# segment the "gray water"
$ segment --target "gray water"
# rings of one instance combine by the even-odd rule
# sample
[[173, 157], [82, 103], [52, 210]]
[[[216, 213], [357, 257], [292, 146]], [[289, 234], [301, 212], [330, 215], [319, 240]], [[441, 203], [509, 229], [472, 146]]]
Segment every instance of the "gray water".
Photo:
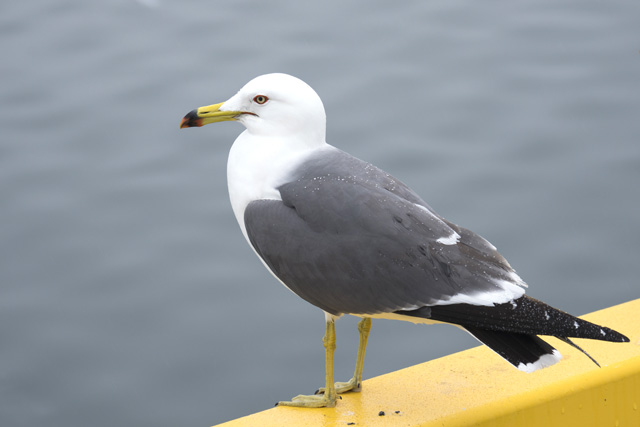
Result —
[[[323, 97], [328, 117], [328, 141], [389, 171], [413, 187], [442, 215], [489, 238], [530, 285], [529, 294], [577, 315], [640, 297], [637, 275], [640, 234], [640, 6], [637, 2], [565, 1], [392, 1], [343, 2], [111, 0], [101, 1], [4, 1], [0, 7], [0, 426], [207, 426], [271, 407], [278, 400], [313, 391], [323, 383], [322, 313], [290, 293], [270, 276], [246, 244], [233, 217], [226, 192], [226, 155], [241, 126], [233, 122], [179, 131], [180, 118], [194, 107], [224, 101], [255, 75], [277, 71], [300, 76]], [[448, 326], [423, 327], [401, 322], [375, 321], [365, 364], [365, 377], [379, 375], [477, 345], [468, 335]], [[356, 318], [338, 321], [337, 378], [346, 379], [354, 369]]]

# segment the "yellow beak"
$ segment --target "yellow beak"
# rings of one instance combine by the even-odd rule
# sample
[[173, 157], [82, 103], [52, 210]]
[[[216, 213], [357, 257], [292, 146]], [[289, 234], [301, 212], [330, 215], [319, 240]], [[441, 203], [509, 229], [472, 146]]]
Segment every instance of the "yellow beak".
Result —
[[219, 108], [225, 103], [220, 103], [198, 108], [188, 113], [181, 121], [180, 128], [193, 127], [199, 127], [211, 123], [226, 121], [234, 121], [239, 115], [247, 113], [240, 111], [220, 111]]

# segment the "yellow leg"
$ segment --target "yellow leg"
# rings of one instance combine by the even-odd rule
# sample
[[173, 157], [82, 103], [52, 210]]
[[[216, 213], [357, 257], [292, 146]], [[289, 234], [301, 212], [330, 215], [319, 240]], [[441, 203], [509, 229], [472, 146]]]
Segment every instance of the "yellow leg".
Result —
[[[349, 391], [357, 392], [361, 391], [362, 383], [362, 374], [368, 338], [371, 327], [371, 318], [364, 317], [358, 324], [359, 338], [359, 342], [354, 376], [348, 382], [336, 382], [334, 386], [337, 394]], [[322, 388], [315, 393], [324, 393], [326, 389]]]
[[337, 396], [334, 384], [334, 354], [336, 346], [336, 338], [334, 321], [330, 321], [326, 323], [326, 331], [323, 342], [325, 348], [326, 378], [326, 392], [321, 395], [299, 395], [295, 397], [290, 401], [282, 401], [277, 403], [276, 406], [313, 407], [335, 407]]

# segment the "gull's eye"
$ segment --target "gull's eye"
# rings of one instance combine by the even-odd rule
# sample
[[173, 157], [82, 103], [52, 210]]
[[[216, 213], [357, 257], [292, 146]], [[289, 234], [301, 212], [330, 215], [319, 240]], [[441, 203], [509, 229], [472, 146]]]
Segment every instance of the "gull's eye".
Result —
[[253, 98], [253, 101], [257, 103], [258, 104], [264, 104], [268, 101], [268, 97], [263, 95], [258, 95]]

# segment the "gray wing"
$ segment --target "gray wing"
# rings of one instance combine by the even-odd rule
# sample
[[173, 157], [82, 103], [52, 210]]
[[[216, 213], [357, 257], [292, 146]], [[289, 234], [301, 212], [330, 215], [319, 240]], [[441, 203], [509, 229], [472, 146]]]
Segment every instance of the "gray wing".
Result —
[[246, 208], [244, 217], [247, 233], [254, 248], [277, 277], [294, 292], [307, 301], [332, 314], [371, 314], [415, 309], [424, 306], [462, 302], [490, 306], [497, 295], [502, 303], [522, 294], [510, 295], [507, 283], [519, 290], [522, 283], [502, 256], [484, 239], [468, 230], [456, 226], [440, 218], [407, 186], [375, 167], [337, 150], [305, 162], [293, 175], [290, 182], [279, 187], [282, 200], [260, 200], [252, 202]]

